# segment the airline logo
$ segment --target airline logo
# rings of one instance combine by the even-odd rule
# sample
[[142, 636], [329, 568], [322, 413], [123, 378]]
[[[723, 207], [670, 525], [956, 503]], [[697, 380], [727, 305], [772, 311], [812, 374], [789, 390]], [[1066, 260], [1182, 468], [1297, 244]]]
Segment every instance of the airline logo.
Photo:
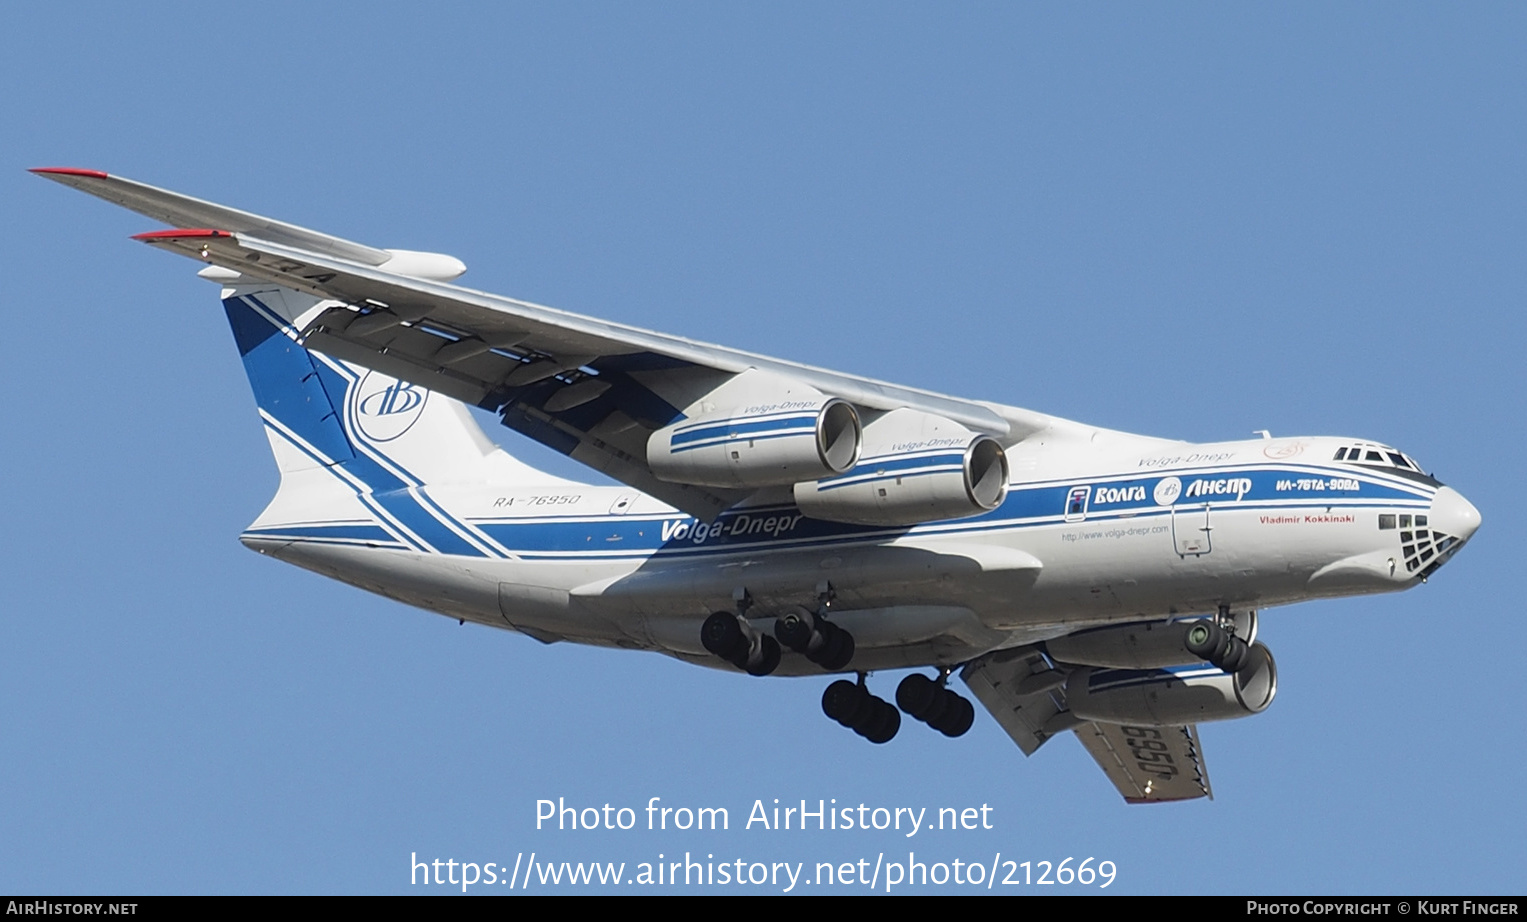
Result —
[[1158, 482], [1153, 491], [1153, 498], [1157, 506], [1168, 506], [1175, 503], [1182, 493], [1182, 482], [1177, 476], [1169, 476]]
[[1253, 482], [1249, 477], [1238, 478], [1202, 479], [1194, 480], [1188, 487], [1185, 495], [1189, 498], [1208, 496], [1233, 496], [1235, 500], [1239, 500], [1252, 490]]
[[1191, 479], [1185, 487], [1183, 480], [1175, 475], [1157, 480], [1124, 481], [1071, 488], [1067, 495], [1066, 518], [1072, 521], [1084, 519], [1089, 511], [1118, 511], [1131, 507], [1153, 505], [1162, 507], [1171, 506], [1182, 500], [1213, 497], [1239, 501], [1252, 492], [1254, 483], [1251, 477], [1205, 478]]
[[414, 385], [371, 370], [354, 389], [353, 418], [357, 427], [364, 436], [374, 442], [387, 442], [400, 437], [410, 429], [422, 414], [429, 392]]
[[1091, 502], [1093, 507], [1121, 504], [1127, 503], [1132, 504], [1144, 503], [1147, 496], [1147, 489], [1144, 482], [1100, 485], [1094, 489]]

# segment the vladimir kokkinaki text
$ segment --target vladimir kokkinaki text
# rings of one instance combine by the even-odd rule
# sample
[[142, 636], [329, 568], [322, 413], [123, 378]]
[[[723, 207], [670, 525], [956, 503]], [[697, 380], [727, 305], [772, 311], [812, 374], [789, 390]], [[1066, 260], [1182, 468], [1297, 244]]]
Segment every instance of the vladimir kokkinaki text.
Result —
[[[767, 888], [780, 892], [799, 892], [801, 887], [830, 887], [889, 892], [901, 888], [952, 885], [977, 889], [1019, 886], [1106, 888], [1117, 878], [1116, 863], [1091, 856], [1017, 856], [995, 851], [988, 854], [954, 854], [948, 839], [935, 839], [940, 854], [897, 848], [892, 853], [879, 848], [852, 859], [753, 860], [747, 856], [673, 850], [640, 862], [571, 860], [542, 851], [516, 850], [511, 860], [465, 861], [455, 857], [410, 855], [410, 884], [420, 887], [443, 887], [466, 892], [487, 887], [503, 892], [572, 887], [634, 886]], [[754, 833], [771, 832], [868, 832], [914, 840], [922, 833], [996, 830], [994, 809], [988, 805], [894, 807], [840, 803], [835, 799], [787, 801], [758, 799], [744, 812], [722, 807], [673, 806], [654, 796], [643, 806], [604, 804], [596, 806], [571, 805], [562, 797], [534, 801], [534, 832]]]

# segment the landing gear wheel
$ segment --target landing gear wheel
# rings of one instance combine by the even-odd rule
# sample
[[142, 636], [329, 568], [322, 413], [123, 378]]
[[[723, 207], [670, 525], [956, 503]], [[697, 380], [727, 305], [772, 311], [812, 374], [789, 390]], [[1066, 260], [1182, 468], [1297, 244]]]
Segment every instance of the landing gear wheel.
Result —
[[866, 693], [864, 702], [855, 716], [850, 728], [862, 736], [869, 738], [878, 732], [882, 727], [886, 719], [881, 700], [874, 696]]
[[830, 718], [846, 727], [851, 727], [863, 701], [868, 695], [867, 690], [853, 682], [840, 680], [830, 684], [823, 694], [822, 705], [824, 713]]
[[877, 698], [875, 702], [879, 711], [879, 719], [875, 728], [869, 732], [865, 732], [861, 734], [873, 744], [883, 744], [890, 741], [898, 732], [901, 722], [900, 713], [894, 706]]
[[703, 624], [701, 632], [701, 641], [706, 650], [719, 657], [728, 661], [735, 661], [738, 653], [746, 654], [749, 643], [736, 616], [727, 612], [716, 612], [709, 616]]
[[769, 675], [777, 668], [780, 663], [782, 655], [780, 644], [772, 637], [765, 635], [759, 637], [759, 651], [758, 662], [744, 667], [749, 674], [756, 677]]
[[774, 633], [779, 642], [785, 646], [797, 652], [805, 653], [812, 638], [812, 624], [799, 614], [793, 612], [775, 621]]
[[795, 609], [775, 620], [773, 632], [779, 643], [830, 671], [843, 670], [852, 659], [855, 647], [852, 636], [845, 630], [826, 620], [824, 613], [814, 614], [803, 609]]
[[1247, 665], [1250, 654], [1250, 647], [1240, 638], [1232, 635], [1227, 637], [1227, 641], [1223, 650], [1217, 658], [1210, 660], [1212, 664], [1228, 673], [1236, 673], [1240, 671]]
[[967, 699], [944, 686], [941, 680], [936, 680], [920, 673], [915, 673], [904, 678], [898, 687], [896, 699], [902, 711], [949, 737], [958, 737], [967, 732], [974, 723], [974, 705]]
[[1195, 623], [1189, 630], [1185, 645], [1190, 653], [1203, 659], [1207, 659], [1212, 656], [1224, 645], [1224, 632], [1215, 622], [1208, 620]]
[[822, 707], [827, 716], [873, 743], [882, 744], [894, 738], [901, 724], [900, 713], [894, 705], [870, 693], [864, 685], [844, 680], [838, 680], [829, 685], [823, 694]]
[[816, 658], [818, 664], [829, 670], [836, 671], [845, 668], [852, 659], [855, 651], [855, 644], [852, 635], [845, 630], [827, 622], [822, 622], [830, 627], [829, 635]]
[[896, 701], [901, 710], [918, 719], [925, 719], [925, 714], [933, 704], [941, 690], [933, 680], [920, 673], [913, 673], [902, 680], [897, 689]]
[[947, 698], [948, 704], [936, 722], [930, 719], [929, 724], [946, 736], [951, 738], [960, 737], [972, 727], [974, 719], [974, 708], [969, 700], [944, 688], [943, 693]]
[[1206, 619], [1195, 623], [1189, 630], [1184, 643], [1188, 651], [1227, 673], [1237, 673], [1247, 665], [1250, 649], [1245, 641], [1224, 629], [1216, 620]]

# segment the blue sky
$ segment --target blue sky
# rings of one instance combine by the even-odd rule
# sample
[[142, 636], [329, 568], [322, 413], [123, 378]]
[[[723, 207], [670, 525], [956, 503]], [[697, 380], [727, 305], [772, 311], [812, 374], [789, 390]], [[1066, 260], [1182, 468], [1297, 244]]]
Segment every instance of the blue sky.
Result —
[[[4, 546], [0, 638], [0, 892], [410, 892], [409, 856], [507, 864], [535, 850], [544, 860], [649, 862], [685, 853], [751, 861], [952, 860], [1115, 861], [1114, 892], [1521, 893], [1524, 879], [1522, 670], [1515, 666], [1521, 560], [1524, 246], [1527, 242], [1527, 12], [1517, 5], [1151, 5], [669, 4], [220, 6], [83, 4], [63, 11], [0, 11], [0, 234], [11, 319], [0, 343]], [[1484, 528], [1428, 585], [1401, 594], [1265, 611], [1262, 635], [1280, 664], [1279, 700], [1262, 716], [1202, 728], [1215, 801], [1128, 808], [1073, 739], [1058, 739], [1027, 760], [986, 715], [958, 742], [909, 726], [887, 747], [871, 746], [819, 714], [822, 679], [750, 679], [646, 655], [538, 642], [425, 614], [248, 553], [236, 538], [273, 492], [277, 478], [214, 290], [187, 263], [126, 239], [154, 223], [25, 174], [44, 164], [94, 167], [378, 245], [445, 251], [465, 260], [471, 286], [781, 357], [1150, 434], [1194, 440], [1301, 434], [1364, 436], [1399, 445], [1480, 507]], [[755, 799], [893, 807], [991, 807], [993, 829], [918, 835], [740, 830]], [[728, 807], [734, 828], [724, 833], [536, 831], [536, 800], [584, 805]], [[499, 430], [511, 451], [570, 469]]]

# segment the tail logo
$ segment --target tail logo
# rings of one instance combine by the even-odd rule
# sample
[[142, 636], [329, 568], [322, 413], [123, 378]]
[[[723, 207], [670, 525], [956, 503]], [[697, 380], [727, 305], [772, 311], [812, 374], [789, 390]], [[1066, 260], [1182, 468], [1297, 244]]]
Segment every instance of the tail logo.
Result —
[[372, 370], [367, 373], [355, 390], [353, 418], [357, 427], [364, 436], [374, 442], [387, 442], [402, 436], [415, 424], [423, 411], [429, 391]]

